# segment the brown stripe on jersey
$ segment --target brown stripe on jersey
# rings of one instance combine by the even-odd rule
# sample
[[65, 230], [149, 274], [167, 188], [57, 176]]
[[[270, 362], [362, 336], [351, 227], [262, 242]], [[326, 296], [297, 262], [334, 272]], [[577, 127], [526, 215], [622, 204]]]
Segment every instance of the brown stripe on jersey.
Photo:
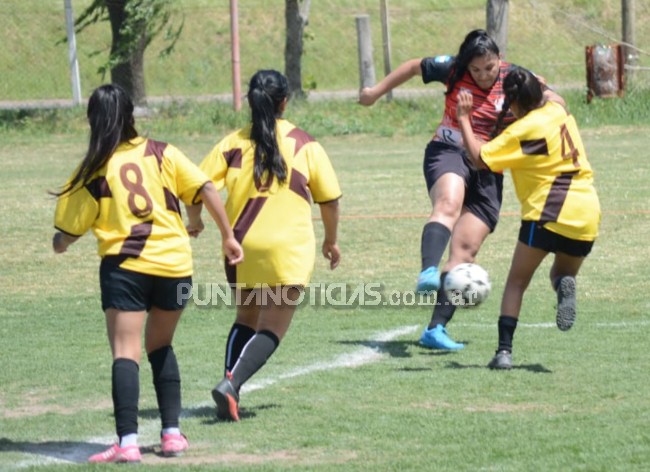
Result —
[[131, 226], [131, 231], [129, 235], [124, 241], [119, 255], [122, 256], [134, 257], [139, 257], [146, 244], [146, 241], [152, 231], [153, 220]]
[[548, 149], [547, 142], [545, 138], [533, 140], [525, 140], [521, 141], [521, 147], [523, 154], [528, 155], [548, 155]]
[[85, 187], [91, 195], [95, 200], [99, 200], [101, 198], [108, 198], [112, 197], [112, 193], [105, 177], [104, 176], [98, 177], [87, 183]]
[[578, 174], [578, 171], [574, 171], [561, 174], [557, 176], [552, 184], [547, 197], [544, 208], [540, 217], [540, 222], [544, 223], [557, 221], [561, 210], [568, 193], [571, 182], [574, 175]]
[[179, 201], [177, 197], [172, 192], [172, 191], [165, 187], [163, 187], [164, 194], [166, 205], [167, 210], [176, 212], [180, 215], [181, 213]]
[[242, 162], [242, 150], [239, 148], [234, 148], [234, 149], [224, 152], [224, 157], [226, 161], [228, 167], [237, 168], [241, 168]]
[[305, 176], [301, 173], [295, 169], [292, 169], [290, 179], [289, 188], [297, 194], [305, 199], [310, 204], [310, 193], [307, 186], [307, 180]]
[[268, 197], [256, 197], [248, 200], [233, 229], [234, 235], [237, 241], [241, 243], [243, 240], [247, 232], [260, 212]]
[[162, 166], [164, 151], [168, 145], [167, 143], [148, 139], [144, 155], [144, 157], [155, 156], [160, 170]]
[[224, 258], [224, 266], [226, 278], [228, 283], [232, 285], [236, 284], [237, 265], [230, 265], [228, 262], [227, 258]]
[[314, 142], [316, 138], [314, 138], [302, 129], [296, 127], [290, 131], [287, 135], [287, 137], [293, 138], [296, 142], [294, 150], [294, 157], [296, 156], [302, 147], [306, 144], [310, 142]]

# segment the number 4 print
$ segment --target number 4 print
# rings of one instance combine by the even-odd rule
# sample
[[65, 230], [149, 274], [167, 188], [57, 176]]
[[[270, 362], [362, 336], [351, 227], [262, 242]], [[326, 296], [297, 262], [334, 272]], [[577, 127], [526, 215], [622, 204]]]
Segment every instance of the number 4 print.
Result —
[[561, 134], [561, 154], [564, 159], [572, 159], [575, 167], [579, 167], [580, 166], [578, 161], [579, 153], [578, 149], [575, 146], [568, 129], [564, 123], [561, 127], [560, 136]]

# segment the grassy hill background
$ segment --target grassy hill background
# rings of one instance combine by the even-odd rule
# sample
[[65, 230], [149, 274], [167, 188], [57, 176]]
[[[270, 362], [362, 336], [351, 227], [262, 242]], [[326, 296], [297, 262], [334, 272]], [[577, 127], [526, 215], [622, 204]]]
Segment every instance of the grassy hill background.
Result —
[[[526, 66], [546, 77], [549, 83], [562, 87], [585, 87], [585, 45], [617, 43], [621, 37], [621, 2], [617, 0], [529, 0], [510, 2], [509, 41], [506, 51], [506, 60]], [[0, 5], [0, 36], [3, 45], [0, 55], [3, 79], [0, 85], [0, 100], [70, 99], [71, 92], [67, 45], [61, 41], [65, 36], [65, 20], [63, 2], [35, 0], [4, 0]], [[169, 57], [159, 58], [162, 43], [158, 40], [149, 48], [146, 58], [146, 83], [148, 96], [197, 96], [227, 93], [231, 90], [230, 20], [228, 3], [205, 0], [179, 0], [174, 3], [176, 21], [184, 21], [184, 30], [175, 50]], [[370, 14], [377, 79], [384, 75], [379, 4], [378, 0], [318, 0], [312, 4], [306, 35], [303, 75], [305, 87], [318, 91], [355, 90], [359, 84], [355, 15]], [[485, 0], [394, 0], [389, 2], [392, 67], [409, 58], [439, 54], [454, 54], [466, 33], [472, 29], [485, 26]], [[284, 2], [280, 0], [239, 0], [239, 19], [242, 80], [244, 84], [253, 72], [260, 68], [284, 69]], [[106, 57], [110, 43], [109, 23], [99, 23], [76, 37], [81, 71], [82, 96], [87, 96], [93, 88], [107, 80], [96, 72]], [[650, 40], [650, 2], [636, 2], [636, 35], [640, 66], [650, 66], [648, 55]], [[641, 71], [633, 82], [645, 88], [650, 82], [650, 73]], [[74, 0], [74, 14], [78, 16], [90, 0]], [[414, 80], [405, 87], [421, 87], [421, 82]]]

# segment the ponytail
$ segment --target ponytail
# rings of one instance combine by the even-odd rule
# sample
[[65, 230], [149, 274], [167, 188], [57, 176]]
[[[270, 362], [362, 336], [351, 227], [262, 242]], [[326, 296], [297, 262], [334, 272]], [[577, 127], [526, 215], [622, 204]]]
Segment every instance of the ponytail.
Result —
[[[286, 78], [279, 72], [272, 70], [260, 70], [250, 80], [248, 95], [248, 99], [251, 110], [252, 123], [251, 130], [251, 140], [255, 143], [254, 158], [254, 180], [258, 188], [267, 188], [272, 181], [273, 177], [277, 178], [280, 184], [284, 184], [287, 180], [287, 166], [279, 148], [276, 133], [276, 119], [281, 116], [283, 102], [288, 97], [288, 86]], [[262, 178], [265, 172], [268, 172], [267, 182], [262, 183]]]

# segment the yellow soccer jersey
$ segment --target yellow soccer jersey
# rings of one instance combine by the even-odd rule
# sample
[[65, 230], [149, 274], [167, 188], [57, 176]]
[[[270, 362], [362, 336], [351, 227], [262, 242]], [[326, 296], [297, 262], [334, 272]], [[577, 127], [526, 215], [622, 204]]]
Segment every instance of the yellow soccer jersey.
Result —
[[481, 158], [492, 171], [511, 170], [516, 193], [521, 205], [522, 220], [543, 222], [545, 228], [568, 238], [585, 241], [593, 241], [597, 237], [600, 218], [600, 205], [593, 183], [593, 174], [574, 118], [559, 104], [550, 101], [540, 108], [533, 110], [509, 126], [503, 133], [481, 147]]
[[55, 214], [55, 228], [74, 236], [82, 236], [87, 230], [92, 229], [98, 241], [98, 252], [100, 256], [117, 256], [122, 268], [145, 274], [170, 277], [184, 277], [192, 274], [192, 259], [189, 238], [182, 220], [179, 200], [187, 204], [196, 203], [197, 195], [204, 184], [209, 181], [203, 172], [176, 148], [165, 143], [139, 137], [119, 146], [107, 163], [92, 179], [88, 184], [63, 195], [58, 200]]
[[[250, 136], [250, 126], [231, 134], [218, 143], [202, 162], [200, 166], [218, 188], [226, 188], [228, 195], [225, 207], [236, 237], [244, 249], [245, 260], [237, 266], [225, 266], [229, 283], [243, 284], [248, 289], [262, 284], [275, 285], [305, 285], [310, 281], [315, 259], [315, 240], [312, 222], [311, 204], [328, 202], [340, 198], [341, 192], [336, 175], [325, 151], [311, 136], [286, 120], [278, 119], [276, 129], [279, 149], [286, 162], [288, 179], [285, 184], [281, 185], [274, 178], [266, 190], [257, 188], [253, 179], [254, 149]], [[268, 176], [264, 175], [261, 182], [266, 182]]]

